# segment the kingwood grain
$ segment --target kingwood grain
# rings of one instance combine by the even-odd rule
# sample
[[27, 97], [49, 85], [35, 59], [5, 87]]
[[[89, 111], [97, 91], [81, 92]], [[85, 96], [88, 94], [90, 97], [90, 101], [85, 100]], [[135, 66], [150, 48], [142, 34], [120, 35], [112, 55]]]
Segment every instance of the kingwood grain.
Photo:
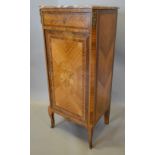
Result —
[[104, 116], [104, 121], [107, 125], [109, 123], [110, 109], [113, 66], [114, 62], [114, 53], [116, 33], [117, 13], [117, 7], [103, 7], [81, 8], [70, 8], [72, 7], [65, 8], [47, 7], [47, 6], [40, 9], [42, 28], [43, 26], [45, 49], [45, 53], [47, 69], [48, 85], [49, 91], [50, 103], [48, 110], [51, 120], [51, 127], [55, 127], [54, 112], [69, 120], [84, 126], [88, 129], [88, 133], [89, 147], [92, 148], [92, 142], [93, 128], [101, 117]]

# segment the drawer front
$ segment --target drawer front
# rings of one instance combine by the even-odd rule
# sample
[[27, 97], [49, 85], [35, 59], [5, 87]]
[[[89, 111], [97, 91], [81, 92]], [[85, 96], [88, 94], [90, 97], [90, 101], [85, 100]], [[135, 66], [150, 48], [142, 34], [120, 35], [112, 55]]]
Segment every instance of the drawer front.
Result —
[[43, 22], [44, 26], [65, 26], [69, 27], [82, 28], [89, 28], [90, 22], [90, 14], [88, 13], [70, 13], [72, 14], [68, 13], [44, 13], [43, 16]]

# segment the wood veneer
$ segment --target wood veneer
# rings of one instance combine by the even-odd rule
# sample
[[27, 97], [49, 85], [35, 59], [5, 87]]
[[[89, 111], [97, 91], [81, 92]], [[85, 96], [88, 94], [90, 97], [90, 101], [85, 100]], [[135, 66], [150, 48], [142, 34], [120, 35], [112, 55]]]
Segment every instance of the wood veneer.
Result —
[[45, 6], [40, 8], [41, 20], [43, 30], [45, 46], [45, 51], [49, 92], [50, 104], [48, 108], [48, 112], [51, 119], [51, 127], [55, 127], [54, 113], [57, 113], [67, 119], [84, 126], [88, 131], [88, 135], [89, 147], [92, 148], [92, 142], [93, 128], [101, 117], [104, 116], [105, 125], [109, 123], [112, 80], [114, 53], [116, 33], [117, 13], [117, 7], [80, 7], [76, 8], [72, 7], [53, 7]]

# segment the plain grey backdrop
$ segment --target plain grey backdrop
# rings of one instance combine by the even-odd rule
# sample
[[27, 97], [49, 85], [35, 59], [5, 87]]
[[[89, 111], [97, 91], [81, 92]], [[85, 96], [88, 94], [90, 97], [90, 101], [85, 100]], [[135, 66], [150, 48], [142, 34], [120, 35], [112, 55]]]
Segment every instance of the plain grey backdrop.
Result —
[[[50, 155], [48, 154], [56, 155], [75, 154], [73, 155], [89, 154], [102, 155], [100, 154], [113, 155], [124, 155], [124, 151], [125, 127], [124, 115], [125, 91], [125, 0], [31, 0], [30, 13], [31, 17], [30, 18], [30, 39], [31, 43], [30, 50], [30, 66], [31, 74], [30, 72], [31, 86], [31, 127], [30, 139], [31, 141], [31, 155]], [[105, 126], [102, 118], [99, 122], [95, 128], [94, 132], [93, 141], [94, 149], [90, 151], [87, 144], [87, 133], [83, 127], [76, 125], [64, 120], [61, 116], [56, 115], [56, 127], [51, 132], [50, 125], [50, 121], [47, 112], [47, 107], [49, 103], [47, 82], [45, 61], [44, 54], [44, 44], [42, 31], [40, 19], [39, 8], [40, 5], [95, 5], [116, 6], [120, 8], [118, 12], [117, 31], [115, 54], [114, 70], [113, 77], [112, 94], [111, 107], [110, 124], [107, 126]]]

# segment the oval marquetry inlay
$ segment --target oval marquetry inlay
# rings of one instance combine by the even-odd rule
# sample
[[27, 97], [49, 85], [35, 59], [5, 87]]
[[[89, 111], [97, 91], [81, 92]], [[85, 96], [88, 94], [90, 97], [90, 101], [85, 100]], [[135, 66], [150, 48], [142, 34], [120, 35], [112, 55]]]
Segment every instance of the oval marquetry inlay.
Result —
[[66, 69], [62, 69], [61, 72], [60, 76], [60, 80], [63, 86], [68, 87], [72, 85], [73, 85], [73, 73], [70, 71]]

